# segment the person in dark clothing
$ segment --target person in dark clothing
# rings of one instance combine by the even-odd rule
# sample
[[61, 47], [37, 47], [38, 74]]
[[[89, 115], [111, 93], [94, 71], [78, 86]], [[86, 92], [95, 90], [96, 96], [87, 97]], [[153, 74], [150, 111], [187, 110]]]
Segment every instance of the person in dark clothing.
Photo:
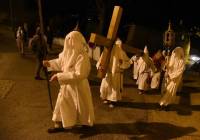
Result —
[[43, 80], [43, 79], [40, 75], [40, 73], [43, 68], [43, 66], [42, 61], [46, 58], [47, 52], [47, 40], [45, 36], [41, 34], [41, 32], [40, 27], [37, 27], [36, 32], [36, 33], [32, 38], [30, 41], [29, 46], [30, 50], [31, 48], [32, 50], [35, 54], [37, 59], [37, 67], [35, 75], [35, 79], [38, 80]]
[[24, 21], [23, 28], [22, 27], [24, 34], [24, 42], [27, 43], [28, 41], [28, 24], [25, 22]]
[[50, 50], [52, 50], [53, 38], [53, 33], [51, 28], [49, 27], [51, 26], [47, 26], [47, 32], [46, 30], [47, 39], [47, 43]]

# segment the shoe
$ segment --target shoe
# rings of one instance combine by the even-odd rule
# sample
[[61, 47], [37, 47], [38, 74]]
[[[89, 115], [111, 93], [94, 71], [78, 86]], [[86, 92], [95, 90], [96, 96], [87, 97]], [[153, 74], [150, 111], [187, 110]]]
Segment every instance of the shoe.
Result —
[[158, 109], [156, 110], [161, 111], [165, 110], [164, 109], [164, 106], [163, 105], [159, 105]]
[[164, 111], [170, 111], [170, 107], [167, 105], [168, 106], [164, 106]]
[[144, 93], [140, 91], [139, 90], [138, 94], [141, 95]]
[[61, 127], [57, 128], [53, 127], [55, 128], [50, 128], [48, 129], [48, 133], [52, 133], [63, 132], [65, 131], [65, 129]]
[[45, 79], [39, 76], [35, 76], [35, 80], [43, 80]]
[[106, 104], [109, 102], [106, 100], [104, 100], [103, 103]]
[[114, 105], [113, 104], [109, 104], [109, 108], [114, 108]]
[[81, 128], [83, 129], [87, 129], [85, 130], [90, 129], [94, 126], [86, 125], [82, 125]]
[[170, 111], [170, 107], [169, 106], [161, 105], [160, 105], [158, 109], [160, 111]]
[[48, 75], [51, 75], [52, 73], [52, 71], [47, 71]]

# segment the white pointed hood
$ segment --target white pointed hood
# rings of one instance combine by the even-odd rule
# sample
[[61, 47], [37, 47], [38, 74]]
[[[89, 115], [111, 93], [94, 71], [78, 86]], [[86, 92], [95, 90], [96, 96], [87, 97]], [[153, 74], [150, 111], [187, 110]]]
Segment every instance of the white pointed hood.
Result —
[[169, 65], [170, 67], [174, 65], [175, 63], [176, 62], [184, 60], [184, 51], [182, 47], [176, 47], [172, 52], [170, 59]]
[[78, 56], [82, 53], [86, 53], [85, 48], [87, 45], [86, 41], [84, 37], [80, 32], [76, 31], [74, 31], [70, 32], [70, 33], [66, 35], [64, 43], [64, 47], [62, 53], [58, 56], [61, 57], [61, 62], [65, 67], [63, 71], [67, 70], [74, 65], [76, 61]]
[[149, 55], [149, 52], [146, 44], [144, 48], [144, 53], [147, 55]]

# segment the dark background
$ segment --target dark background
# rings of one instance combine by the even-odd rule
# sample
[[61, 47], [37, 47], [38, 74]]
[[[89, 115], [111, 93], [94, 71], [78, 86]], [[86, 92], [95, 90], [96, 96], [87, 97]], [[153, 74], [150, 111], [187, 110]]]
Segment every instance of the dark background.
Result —
[[[172, 22], [173, 28], [176, 32], [183, 32], [190, 33], [199, 31], [200, 20], [200, 16], [198, 10], [199, 5], [197, 0], [191, 0], [187, 1], [183, 0], [41, 0], [42, 4], [43, 11], [44, 27], [51, 25], [54, 31], [55, 36], [64, 36], [75, 27], [76, 23], [79, 22], [80, 27], [82, 31], [88, 39], [91, 32], [96, 32], [106, 36], [109, 25], [114, 6], [118, 5], [122, 6], [123, 10], [122, 18], [120, 24], [118, 32], [121, 35], [122, 39], [125, 38], [128, 32], [128, 26], [132, 24], [137, 25], [139, 42], [138, 47], [143, 48], [145, 44], [147, 44], [150, 42], [156, 42], [150, 44], [158, 47], [162, 45], [161, 41], [163, 32], [167, 30], [169, 19]], [[29, 30], [29, 36], [33, 35], [35, 31], [35, 28], [39, 23], [38, 5], [37, 0], [1, 0], [0, 11], [0, 22], [3, 18], [3, 22], [11, 25], [15, 29], [20, 25], [27, 21]], [[200, 44], [196, 36], [192, 38], [194, 46], [198, 46]], [[99, 25], [100, 21], [104, 20], [101, 28]], [[180, 26], [180, 21], [183, 23]], [[95, 29], [99, 27], [99, 30]], [[158, 41], [161, 44], [157, 44]]]
[[[106, 10], [106, 18], [110, 18], [114, 5], [118, 5], [122, 6], [124, 10], [123, 13], [122, 24], [126, 24], [132, 22], [136, 24], [161, 29], [167, 28], [166, 27], [170, 18], [174, 24], [178, 23], [182, 19], [186, 27], [190, 28], [191, 27], [200, 24], [200, 18], [198, 10], [198, 1], [196, 0], [185, 1], [177, 0], [117, 0], [59, 0], [41, 0], [43, 7], [43, 15], [46, 23], [53, 17], [70, 18], [67, 16], [74, 16], [74, 18], [78, 18], [82, 20], [87, 18], [89, 16], [95, 16], [98, 14], [97, 5], [97, 1], [102, 1]], [[10, 13], [10, 8], [12, 8], [13, 16], [16, 23], [17, 24], [24, 21], [28, 20], [31, 18], [37, 21], [38, 17], [38, 13], [37, 0], [1, 0], [1, 4], [0, 7], [1, 11], [5, 11]]]

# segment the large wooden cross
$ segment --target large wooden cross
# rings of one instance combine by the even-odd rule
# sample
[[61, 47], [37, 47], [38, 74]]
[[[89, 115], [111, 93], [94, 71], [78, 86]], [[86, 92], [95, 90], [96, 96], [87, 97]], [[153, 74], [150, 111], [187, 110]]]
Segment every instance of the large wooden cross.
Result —
[[[90, 38], [89, 42], [91, 43], [95, 43], [97, 45], [105, 47], [101, 55], [100, 67], [98, 68], [97, 77], [101, 78], [105, 77], [110, 59], [112, 48], [117, 36], [118, 26], [119, 28], [120, 21], [122, 14], [123, 9], [119, 6], [115, 6], [113, 12], [112, 17], [110, 23], [109, 29], [106, 37], [93, 33], [92, 32]], [[125, 44], [122, 45], [122, 46], [125, 51], [135, 53], [141, 50], [131, 47]]]

